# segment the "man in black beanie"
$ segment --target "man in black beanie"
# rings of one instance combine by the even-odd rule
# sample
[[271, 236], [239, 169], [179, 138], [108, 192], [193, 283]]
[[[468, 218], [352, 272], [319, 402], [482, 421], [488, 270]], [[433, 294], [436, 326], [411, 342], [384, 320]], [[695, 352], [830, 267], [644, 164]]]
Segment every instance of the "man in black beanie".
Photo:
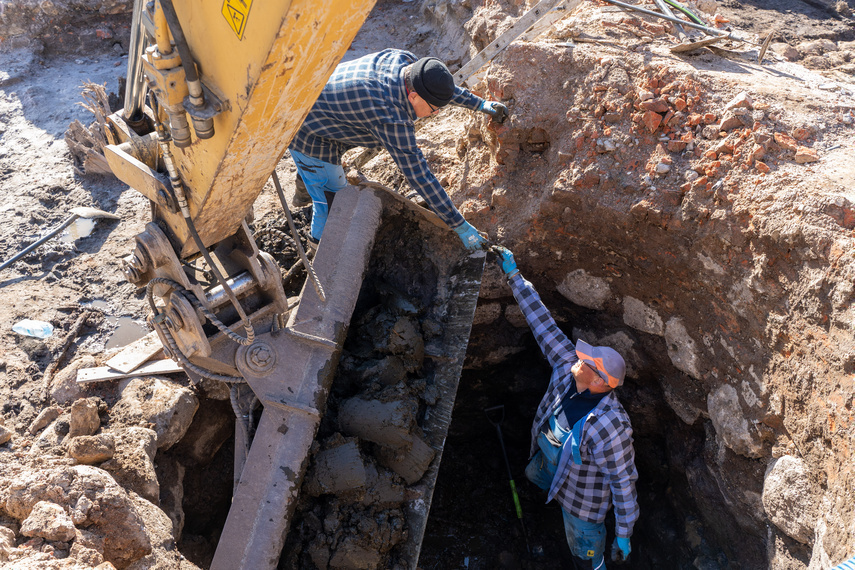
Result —
[[417, 59], [412, 53], [400, 50], [388, 49], [339, 65], [336, 69], [289, 146], [290, 152], [313, 203], [312, 239], [320, 240], [331, 200], [335, 192], [347, 185], [341, 162], [343, 152], [358, 146], [371, 148], [382, 147], [387, 150], [410, 184], [445, 223], [456, 232], [467, 249], [480, 249], [486, 241], [474, 227], [465, 220], [431, 171], [416, 142], [414, 121], [418, 118], [429, 116], [449, 103], [489, 114], [497, 121], [503, 122], [507, 115], [507, 108], [499, 102], [486, 101], [463, 88], [454, 85], [453, 77], [445, 65], [436, 58]]

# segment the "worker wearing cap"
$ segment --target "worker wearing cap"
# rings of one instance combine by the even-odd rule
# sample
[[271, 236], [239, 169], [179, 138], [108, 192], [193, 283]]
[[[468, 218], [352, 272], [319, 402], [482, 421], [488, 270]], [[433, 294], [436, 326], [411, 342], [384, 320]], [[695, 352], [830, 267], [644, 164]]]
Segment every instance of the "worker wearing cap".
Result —
[[341, 162], [342, 154], [349, 149], [360, 146], [372, 148], [380, 146], [387, 150], [410, 184], [425, 200], [430, 207], [461, 239], [468, 249], [480, 249], [486, 241], [475, 228], [465, 220], [431, 171], [416, 141], [414, 120], [433, 114], [448, 103], [487, 113], [502, 122], [508, 111], [502, 103], [485, 101], [467, 90], [454, 85], [453, 78], [446, 66], [436, 58], [418, 58], [406, 51], [389, 49], [338, 65], [290, 145], [291, 154], [313, 202], [312, 238], [319, 241], [328, 213], [329, 204], [335, 192], [347, 185]]
[[576, 569], [604, 569], [606, 532], [604, 522], [612, 502], [615, 508], [616, 538], [612, 547], [612, 559], [626, 560], [630, 553], [630, 537], [639, 512], [635, 482], [638, 478], [629, 417], [616, 396], [615, 389], [624, 382], [625, 361], [613, 348], [590, 345], [580, 339], [574, 344], [559, 328], [532, 285], [520, 275], [512, 253], [505, 248], [499, 248], [502, 267], [517, 301], [540, 347], [553, 369], [548, 388], [538, 407], [532, 429], [531, 460], [526, 470], [526, 477], [547, 492], [547, 502], [556, 498], [562, 507], [566, 535]]

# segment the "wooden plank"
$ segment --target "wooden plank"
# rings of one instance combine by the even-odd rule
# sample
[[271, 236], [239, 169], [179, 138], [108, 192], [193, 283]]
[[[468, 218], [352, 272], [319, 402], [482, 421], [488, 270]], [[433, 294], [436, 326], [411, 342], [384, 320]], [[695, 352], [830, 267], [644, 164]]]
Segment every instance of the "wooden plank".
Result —
[[128, 345], [104, 364], [110, 368], [123, 373], [129, 373], [156, 355], [162, 348], [161, 342], [156, 332], [152, 331], [140, 339]]
[[177, 363], [170, 359], [163, 359], [144, 364], [131, 372], [125, 373], [105, 366], [78, 370], [77, 379], [78, 384], [90, 383], [111, 380], [115, 380], [141, 376], [182, 372], [183, 370]]

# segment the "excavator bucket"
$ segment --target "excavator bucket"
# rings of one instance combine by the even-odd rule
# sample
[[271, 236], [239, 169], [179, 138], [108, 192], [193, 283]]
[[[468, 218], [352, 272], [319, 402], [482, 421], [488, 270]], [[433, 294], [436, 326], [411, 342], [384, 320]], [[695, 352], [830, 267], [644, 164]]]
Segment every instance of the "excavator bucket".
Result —
[[[308, 280], [286, 326], [277, 330], [271, 319], [266, 333], [257, 334], [254, 344], [239, 348], [234, 361], [264, 408], [244, 464], [237, 444], [236, 469], [241, 470], [230, 511], [211, 568], [215, 570], [276, 568], [302, 489], [319, 498], [324, 495], [359, 496], [371, 508], [382, 504], [406, 513], [406, 538], [393, 546], [396, 561], [415, 569], [472, 324], [485, 258], [484, 252], [466, 252], [452, 232], [429, 212], [386, 190], [348, 187], [337, 194], [313, 264], [327, 299], [324, 303]], [[353, 350], [345, 350], [345, 344], [357, 302], [372, 306], [373, 300], [390, 298], [389, 291], [397, 291], [393, 301], [387, 303], [386, 325], [370, 322], [361, 335], [373, 336], [381, 352], [384, 346], [405, 373], [391, 376], [397, 383], [383, 391], [384, 383], [390, 381], [388, 367], [353, 366]], [[373, 391], [359, 392], [350, 385], [335, 401], [337, 422], [327, 422], [323, 435], [345, 445], [313, 445], [331, 394], [336, 394], [337, 369], [344, 350], [348, 356], [350, 377], [357, 368], [365, 386], [375, 386]], [[400, 500], [386, 498], [370, 506], [370, 487], [378, 472]], [[372, 556], [353, 544], [341, 556]], [[311, 481], [303, 481], [311, 466]], [[266, 330], [257, 320], [256, 331]]]

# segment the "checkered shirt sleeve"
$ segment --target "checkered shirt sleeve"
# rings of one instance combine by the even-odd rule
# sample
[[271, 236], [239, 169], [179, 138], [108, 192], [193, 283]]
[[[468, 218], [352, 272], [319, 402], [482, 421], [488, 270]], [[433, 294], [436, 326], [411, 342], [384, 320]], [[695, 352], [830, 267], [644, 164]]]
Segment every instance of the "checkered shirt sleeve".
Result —
[[[633, 527], [639, 515], [635, 485], [638, 475], [635, 465], [631, 423], [613, 391], [605, 397], [589, 415], [582, 433], [582, 464], [578, 465], [569, 460], [555, 477], [561, 482], [553, 495], [572, 516], [591, 522], [603, 522], [612, 500], [615, 507], [617, 534], [624, 537], [631, 536]], [[531, 456], [538, 450], [536, 439], [549, 417], [573, 384], [571, 370], [573, 364], [578, 360], [573, 343], [559, 328], [531, 284], [518, 273], [508, 280], [512, 291], [540, 347], [553, 369], [548, 389], [538, 407], [532, 429]]]
[[[417, 60], [414, 55], [406, 51], [389, 49], [338, 65], [289, 147], [306, 155], [334, 164], [340, 164], [343, 152], [358, 146], [372, 148], [381, 146], [387, 150], [411, 186], [423, 197], [434, 212], [452, 229], [464, 224], [464, 219], [430, 169], [416, 141], [414, 123], [415, 115], [407, 99], [400, 70]], [[451, 104], [477, 110], [483, 99], [457, 86]]]

